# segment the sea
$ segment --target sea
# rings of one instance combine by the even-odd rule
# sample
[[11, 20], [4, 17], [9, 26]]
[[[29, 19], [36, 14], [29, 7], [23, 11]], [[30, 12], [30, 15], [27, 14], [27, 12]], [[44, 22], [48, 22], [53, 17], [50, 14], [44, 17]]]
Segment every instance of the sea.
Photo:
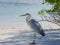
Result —
[[[32, 3], [0, 2], [0, 45], [30, 45], [30, 43], [32, 43], [33, 42], [34, 38], [33, 38], [33, 31], [31, 29], [28, 29], [28, 27], [26, 27], [25, 17], [22, 17], [20, 16], [21, 14], [30, 13], [34, 19], [35, 18], [36, 20], [42, 19], [40, 18], [40, 15], [38, 15], [38, 11], [39, 11], [44, 8], [44, 9], [47, 8], [48, 9], [50, 8], [49, 6], [45, 5], [45, 8], [44, 8], [44, 6], [41, 5], [40, 4], [31, 4]], [[53, 28], [53, 26], [48, 29], [44, 29], [45, 35], [44, 37], [37, 33], [36, 35], [36, 44], [35, 45], [60, 45], [60, 28], [56, 29], [57, 26], [55, 25], [55, 29], [52, 29]], [[45, 26], [46, 28], [48, 28], [49, 26]], [[43, 25], [45, 25], [45, 23]], [[50, 23], [48, 25], [50, 25]], [[47, 23], [46, 23], [47, 24]], [[26, 27], [26, 28], [25, 28]]]

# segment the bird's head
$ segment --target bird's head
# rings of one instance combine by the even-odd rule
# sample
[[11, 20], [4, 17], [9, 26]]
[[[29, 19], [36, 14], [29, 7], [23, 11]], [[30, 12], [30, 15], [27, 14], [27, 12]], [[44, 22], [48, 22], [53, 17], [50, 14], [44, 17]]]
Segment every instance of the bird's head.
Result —
[[30, 17], [30, 14], [29, 13], [25, 13], [27, 14], [23, 14], [19, 16], [25, 16], [29, 15]]

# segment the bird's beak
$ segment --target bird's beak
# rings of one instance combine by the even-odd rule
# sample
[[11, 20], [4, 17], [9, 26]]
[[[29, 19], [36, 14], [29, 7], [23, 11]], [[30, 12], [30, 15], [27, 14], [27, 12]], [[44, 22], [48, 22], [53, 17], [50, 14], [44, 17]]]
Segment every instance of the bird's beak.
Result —
[[22, 16], [26, 16], [26, 14], [21, 14], [23, 15], [19, 15]]
[[24, 15], [19, 15], [22, 16], [26, 16]]

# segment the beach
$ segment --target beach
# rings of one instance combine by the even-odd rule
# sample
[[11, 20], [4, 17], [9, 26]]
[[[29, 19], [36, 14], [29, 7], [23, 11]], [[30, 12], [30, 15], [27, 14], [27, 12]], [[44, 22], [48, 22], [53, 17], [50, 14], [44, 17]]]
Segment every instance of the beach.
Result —
[[[21, 31], [20, 29], [20, 33], [15, 33], [15, 35], [11, 37], [7, 38], [3, 39], [5, 40], [0, 40], [0, 45], [9, 45], [7, 44], [12, 45], [30, 45], [28, 44], [33, 42], [33, 32], [30, 30], [25, 30]], [[46, 37], [44, 37], [39, 34], [37, 34], [36, 43], [36, 45], [59, 45], [60, 43], [59, 44], [60, 40], [60, 31], [59, 33], [60, 29], [56, 29], [58, 30], [46, 30], [44, 31], [46, 35], [44, 36]], [[8, 33], [9, 36], [12, 35], [10, 32], [10, 35]]]

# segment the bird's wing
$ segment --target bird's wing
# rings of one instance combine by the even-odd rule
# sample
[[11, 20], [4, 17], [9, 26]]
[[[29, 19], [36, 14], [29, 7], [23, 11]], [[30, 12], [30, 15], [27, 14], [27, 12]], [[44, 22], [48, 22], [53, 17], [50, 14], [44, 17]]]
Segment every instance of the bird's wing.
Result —
[[29, 24], [30, 22], [30, 26], [33, 30], [34, 28], [34, 32], [35, 31], [42, 35], [43, 36], [45, 36], [45, 34], [43, 30], [43, 29], [39, 23], [38, 21], [37, 23], [37, 21], [33, 19], [31, 20], [30, 20]]
[[32, 18], [29, 22], [30, 27], [38, 30], [39, 29], [43, 30], [42, 29], [42, 28], [38, 21], [37, 21], [33, 19]]

